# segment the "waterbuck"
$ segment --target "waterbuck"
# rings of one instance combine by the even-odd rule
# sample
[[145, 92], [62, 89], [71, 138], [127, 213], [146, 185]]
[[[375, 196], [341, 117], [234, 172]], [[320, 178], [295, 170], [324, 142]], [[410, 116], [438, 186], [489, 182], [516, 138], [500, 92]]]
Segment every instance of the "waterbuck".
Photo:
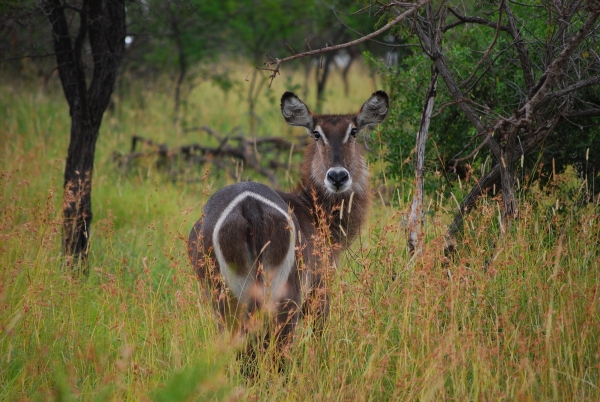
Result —
[[190, 259], [208, 294], [214, 301], [223, 324], [236, 334], [243, 335], [249, 332], [259, 311], [266, 312], [271, 318], [271, 334], [281, 346], [289, 341], [301, 314], [308, 314], [321, 320], [328, 315], [329, 301], [325, 281], [329, 272], [338, 264], [339, 255], [358, 235], [361, 227], [366, 220], [371, 200], [368, 172], [363, 155], [363, 149], [356, 136], [365, 127], [382, 122], [388, 113], [388, 95], [379, 90], [373, 94], [356, 113], [344, 115], [314, 115], [294, 93], [284, 92], [281, 101], [281, 112], [289, 125], [305, 127], [313, 141], [305, 149], [300, 182], [295, 190], [288, 193], [276, 191], [263, 184], [252, 182], [241, 182], [218, 190], [206, 203], [203, 216], [191, 230], [188, 243]]

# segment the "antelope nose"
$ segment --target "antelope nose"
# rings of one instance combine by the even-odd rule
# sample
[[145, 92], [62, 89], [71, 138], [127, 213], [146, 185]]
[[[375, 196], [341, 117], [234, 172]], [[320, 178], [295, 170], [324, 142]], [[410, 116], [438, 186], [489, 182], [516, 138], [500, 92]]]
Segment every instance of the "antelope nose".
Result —
[[348, 180], [349, 176], [348, 172], [344, 169], [345, 170], [331, 170], [327, 173], [327, 177], [328, 181], [332, 184], [338, 189], [344, 185]]

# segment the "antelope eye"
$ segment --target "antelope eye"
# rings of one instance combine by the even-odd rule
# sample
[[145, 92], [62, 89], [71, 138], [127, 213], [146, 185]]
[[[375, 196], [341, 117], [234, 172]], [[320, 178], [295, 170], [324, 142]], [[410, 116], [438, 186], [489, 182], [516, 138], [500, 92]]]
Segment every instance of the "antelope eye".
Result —
[[318, 141], [321, 136], [320, 132], [316, 130], [312, 132], [314, 133], [313, 134], [316, 141]]
[[356, 129], [358, 128], [352, 128], [350, 134], [355, 137], [356, 135], [358, 130]]

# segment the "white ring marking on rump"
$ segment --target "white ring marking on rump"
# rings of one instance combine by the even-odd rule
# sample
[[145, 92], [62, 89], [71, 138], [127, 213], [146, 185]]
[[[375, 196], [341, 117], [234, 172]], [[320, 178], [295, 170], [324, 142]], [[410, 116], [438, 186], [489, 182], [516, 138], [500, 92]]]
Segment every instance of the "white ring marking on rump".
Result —
[[215, 255], [219, 264], [219, 269], [224, 278], [226, 283], [240, 302], [245, 302], [247, 297], [247, 292], [254, 281], [249, 281], [244, 277], [236, 275], [236, 273], [230, 270], [218, 241], [218, 234], [224, 222], [236, 206], [246, 198], [251, 197], [273, 208], [278, 211], [288, 219], [290, 223], [290, 244], [283, 263], [278, 267], [273, 267], [275, 274], [270, 280], [271, 295], [277, 300], [282, 295], [279, 295], [280, 287], [284, 284], [288, 277], [294, 264], [294, 242], [295, 226], [290, 215], [286, 211], [270, 200], [260, 195], [250, 191], [245, 191], [235, 197], [224, 210], [214, 226], [212, 238]]

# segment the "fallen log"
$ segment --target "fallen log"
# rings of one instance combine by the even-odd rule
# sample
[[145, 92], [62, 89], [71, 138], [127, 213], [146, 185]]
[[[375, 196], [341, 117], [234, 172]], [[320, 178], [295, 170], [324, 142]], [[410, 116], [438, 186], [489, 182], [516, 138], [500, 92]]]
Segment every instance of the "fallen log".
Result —
[[[199, 164], [211, 163], [229, 172], [235, 178], [235, 164], [238, 163], [250, 168], [261, 175], [267, 178], [272, 186], [278, 188], [279, 184], [275, 171], [282, 168], [289, 168], [292, 155], [298, 153], [306, 141], [304, 137], [297, 137], [294, 143], [280, 137], [263, 137], [253, 138], [243, 135], [223, 136], [206, 126], [185, 130], [189, 131], [203, 131], [219, 143], [215, 146], [208, 146], [196, 143], [173, 147], [169, 147], [163, 143], [158, 143], [148, 138], [138, 135], [132, 135], [130, 152], [124, 156], [115, 152], [114, 157], [122, 172], [128, 171], [133, 161], [140, 158], [157, 157], [156, 165], [160, 168], [170, 168], [175, 160], [185, 160], [188, 166]], [[176, 175], [176, 172], [170, 172]]]

